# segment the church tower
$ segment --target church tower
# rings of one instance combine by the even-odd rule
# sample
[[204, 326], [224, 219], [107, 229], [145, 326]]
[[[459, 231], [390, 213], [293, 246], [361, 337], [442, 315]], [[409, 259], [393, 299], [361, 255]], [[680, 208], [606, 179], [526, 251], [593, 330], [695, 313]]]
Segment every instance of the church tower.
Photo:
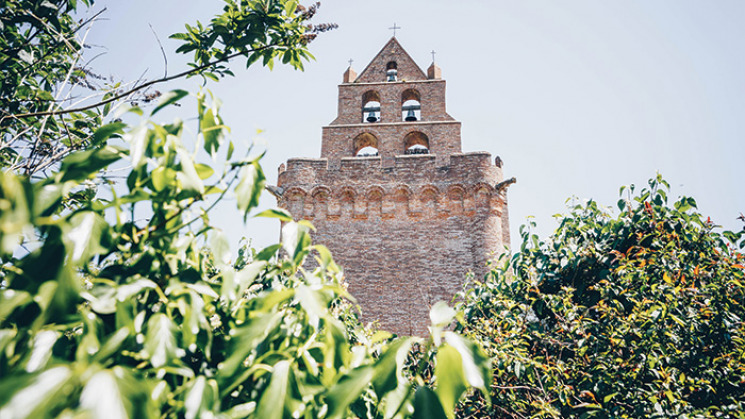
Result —
[[343, 268], [350, 292], [362, 307], [363, 321], [377, 320], [384, 329], [403, 335], [426, 335], [431, 305], [440, 300], [450, 302], [454, 294], [461, 289], [468, 271], [484, 275], [487, 261], [509, 244], [506, 187], [515, 180], [503, 181], [500, 158], [493, 161], [488, 152], [461, 153], [461, 124], [446, 112], [445, 81], [441, 79], [441, 69], [433, 62], [425, 74], [393, 36], [358, 76], [350, 66], [343, 75], [343, 83], [339, 85], [338, 116], [322, 132], [321, 159], [295, 158], [280, 166], [277, 191], [279, 204], [296, 218], [310, 220], [315, 226], [314, 241], [329, 248], [338, 264]]

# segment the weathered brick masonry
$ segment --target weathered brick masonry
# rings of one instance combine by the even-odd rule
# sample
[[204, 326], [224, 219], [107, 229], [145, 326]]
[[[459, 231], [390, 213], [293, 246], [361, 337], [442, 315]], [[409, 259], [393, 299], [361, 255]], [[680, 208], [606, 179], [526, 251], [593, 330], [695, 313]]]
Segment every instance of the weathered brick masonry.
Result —
[[449, 301], [462, 286], [466, 272], [485, 273], [487, 260], [509, 243], [506, 189], [499, 160], [494, 164], [488, 152], [461, 153], [460, 124], [447, 114], [445, 104], [445, 81], [440, 79], [440, 69], [433, 63], [426, 75], [393, 37], [358, 77], [350, 67], [344, 75], [344, 83], [339, 86], [339, 106], [337, 119], [323, 129], [321, 159], [291, 159], [281, 166], [277, 188], [279, 205], [289, 210], [295, 218], [311, 220], [317, 229], [313, 240], [327, 246], [344, 270], [351, 292], [363, 307], [363, 320], [379, 320], [382, 327], [400, 334], [426, 334], [430, 306], [440, 300]]

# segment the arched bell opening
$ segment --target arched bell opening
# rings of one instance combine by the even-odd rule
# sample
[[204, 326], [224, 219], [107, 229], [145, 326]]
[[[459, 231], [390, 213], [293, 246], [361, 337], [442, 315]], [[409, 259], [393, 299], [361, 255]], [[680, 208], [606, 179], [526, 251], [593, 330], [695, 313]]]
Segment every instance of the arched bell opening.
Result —
[[370, 90], [364, 93], [362, 99], [362, 117], [363, 123], [374, 123], [380, 121], [380, 96], [378, 92]]
[[353, 141], [353, 155], [356, 157], [364, 157], [379, 156], [379, 145], [377, 137], [370, 133], [362, 133], [357, 136]]
[[397, 64], [395, 61], [391, 61], [387, 63], [386, 68], [386, 81], [389, 82], [394, 82], [398, 80]]
[[421, 120], [421, 112], [420, 95], [418, 91], [414, 89], [408, 89], [403, 92], [401, 97], [402, 107], [402, 120], [409, 122], [417, 121]]
[[429, 154], [429, 141], [427, 136], [423, 132], [415, 131], [408, 134], [404, 137], [404, 154], [408, 155], [419, 154]]

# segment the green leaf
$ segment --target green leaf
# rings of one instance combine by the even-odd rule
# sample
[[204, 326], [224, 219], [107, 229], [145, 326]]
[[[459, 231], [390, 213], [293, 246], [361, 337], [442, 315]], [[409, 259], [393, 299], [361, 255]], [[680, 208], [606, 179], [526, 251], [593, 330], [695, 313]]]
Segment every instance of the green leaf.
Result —
[[262, 395], [257, 406], [256, 417], [264, 419], [279, 419], [286, 417], [285, 412], [286, 396], [287, 398], [291, 362], [284, 360], [276, 363], [273, 368], [269, 385]]
[[216, 404], [219, 400], [219, 394], [216, 382], [212, 379], [208, 380], [205, 376], [199, 376], [193, 382], [186, 396], [184, 403], [185, 411], [185, 419], [196, 419], [204, 417], [214, 417]]
[[261, 212], [254, 217], [274, 218], [278, 218], [280, 221], [287, 222], [293, 221], [292, 215], [287, 211], [283, 209], [272, 208]]
[[447, 417], [440, 401], [436, 394], [429, 388], [425, 386], [421, 386], [416, 390], [414, 400], [414, 412], [412, 418], [415, 419], [446, 419]]
[[161, 96], [157, 106], [152, 110], [151, 115], [152, 116], [154, 115], [162, 109], [176, 102], [189, 94], [188, 91], [177, 89], [166, 93]]
[[442, 405], [446, 410], [449, 419], [454, 419], [454, 409], [458, 401], [463, 393], [467, 388], [462, 359], [458, 351], [448, 344], [438, 347], [437, 358], [437, 363], [435, 369], [435, 374], [437, 386], [435, 391]]
[[374, 369], [368, 366], [364, 366], [351, 371], [351, 372], [340, 379], [328, 392], [326, 398], [329, 408], [328, 418], [334, 419], [338, 419], [347, 417], [346, 413], [348, 406], [360, 397], [362, 393], [368, 386], [373, 376]]
[[200, 131], [204, 138], [204, 148], [207, 153], [211, 155], [215, 154], [219, 148], [224, 132], [225, 127], [223, 126], [219, 117], [213, 109], [209, 107], [200, 118]]
[[200, 179], [205, 180], [212, 176], [214, 173], [214, 169], [207, 165], [198, 163], [194, 165]]
[[105, 140], [110, 138], [116, 134], [120, 134], [123, 133], [123, 129], [128, 125], [122, 122], [114, 122], [102, 126], [95, 131], [92, 137], [92, 145], [96, 146], [101, 144]]
[[130, 159], [134, 168], [139, 168], [145, 161], [145, 152], [147, 148], [148, 131], [146, 127], [142, 125], [140, 125], [122, 137], [130, 144]]
[[173, 360], [177, 358], [177, 346], [176, 339], [174, 335], [175, 327], [173, 323], [169, 317], [162, 313], [155, 313], [148, 322], [147, 334], [144, 347], [144, 351], [147, 355], [153, 367], [158, 368], [170, 364]]
[[28, 292], [22, 291], [18, 291], [11, 289], [8, 289], [0, 291], [0, 326], [4, 323], [8, 316], [10, 316], [16, 308], [24, 306], [32, 301], [32, 297]]
[[221, 230], [214, 230], [210, 244], [211, 244], [211, 249], [213, 253], [214, 259], [219, 265], [226, 265], [230, 262], [231, 256], [230, 250], [230, 246], [226, 236]]
[[165, 190], [173, 186], [176, 177], [176, 173], [173, 169], [163, 166], [159, 166], [151, 172], [151, 177], [153, 185], [154, 191], [159, 192]]
[[105, 219], [95, 212], [89, 211], [83, 211], [74, 214], [69, 220], [69, 225], [65, 230], [64, 239], [69, 249], [71, 261], [76, 264], [83, 263], [90, 259], [93, 255], [106, 252], [108, 248], [104, 245], [108, 242], [109, 226]]
[[221, 388], [228, 387], [227, 383], [232, 383], [231, 377], [236, 373], [250, 353], [256, 346], [259, 340], [263, 339], [277, 324], [282, 317], [282, 313], [273, 313], [261, 315], [252, 319], [247, 325], [235, 328], [235, 334], [230, 341], [230, 350], [226, 353], [230, 356], [219, 366], [220, 376], [223, 381], [219, 384]]
[[481, 390], [485, 395], [488, 394], [487, 384], [491, 382], [492, 373], [491, 370], [491, 362], [488, 356], [473, 342], [464, 338], [456, 333], [452, 332], [444, 332], [445, 341], [451, 346], [458, 351], [462, 359], [462, 367], [465, 378], [468, 384]]
[[244, 223], [247, 218], [249, 211], [257, 206], [261, 193], [264, 189], [265, 179], [264, 173], [255, 161], [242, 167], [239, 176], [239, 182], [235, 189], [238, 209], [244, 214]]
[[126, 154], [122, 148], [107, 145], [101, 148], [72, 153], [63, 160], [58, 177], [61, 177], [60, 181], [83, 180], [98, 172], [105, 167], [123, 158]]
[[204, 186], [196, 170], [192, 157], [183, 148], [179, 147], [177, 150], [181, 165], [181, 170], [177, 174], [177, 178], [181, 183], [182, 190], [193, 191], [199, 194], [203, 194], [204, 190]]
[[31, 418], [52, 417], [54, 408], [64, 400], [66, 396], [63, 390], [67, 383], [72, 378], [72, 371], [66, 366], [58, 366], [45, 371], [39, 374], [29, 375], [21, 377], [4, 377], [0, 383], [0, 398], [5, 398], [7, 394], [12, 394], [7, 403], [0, 404], [0, 418]]
[[82, 391], [80, 398], [80, 406], [90, 414], [92, 418], [100, 418], [125, 419], [130, 417], [128, 410], [131, 410], [131, 402], [128, 395], [123, 395], [117, 383], [117, 380], [111, 370], [103, 370], [93, 375], [88, 381]]

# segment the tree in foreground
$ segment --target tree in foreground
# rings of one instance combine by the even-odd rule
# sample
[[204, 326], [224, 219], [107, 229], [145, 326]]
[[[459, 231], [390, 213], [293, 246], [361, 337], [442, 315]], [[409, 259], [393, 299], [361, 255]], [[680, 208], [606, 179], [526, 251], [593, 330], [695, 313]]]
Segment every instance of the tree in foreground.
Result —
[[480, 342], [493, 358], [494, 375], [488, 407], [478, 395], [460, 406], [461, 417], [745, 417], [745, 257], [740, 249], [745, 247], [745, 232], [720, 232], [710, 220], [698, 214], [693, 198], [680, 198], [671, 207], [667, 202], [668, 185], [660, 176], [649, 181], [649, 187], [634, 195], [634, 187], [620, 190], [628, 196], [618, 201], [619, 216], [613, 216], [594, 201], [572, 207], [570, 214], [559, 217], [560, 226], [548, 240], [541, 241], [527, 229], [521, 230], [523, 243], [521, 251], [464, 294], [462, 332]]
[[[489, 360], [475, 344], [444, 328], [453, 318], [454, 310], [440, 303], [432, 310], [432, 335], [428, 340], [413, 338], [391, 340], [389, 334], [369, 332], [356, 323], [336, 266], [325, 248], [311, 245], [306, 222], [294, 222], [286, 212], [273, 209], [257, 215], [283, 221], [281, 242], [256, 252], [245, 252], [234, 262], [225, 236], [210, 224], [210, 211], [227, 196], [235, 197], [237, 208], [246, 218], [255, 209], [266, 182], [257, 156], [237, 156], [216, 104], [204, 94], [175, 90], [159, 97], [148, 118], [131, 125], [115, 118], [138, 119], [143, 109], [106, 106], [125, 96], [116, 93], [84, 110], [66, 108], [49, 95], [77, 71], [69, 51], [79, 51], [79, 43], [57, 49], [67, 39], [38, 33], [72, 29], [69, 13], [75, 2], [18, 0], [0, 8], [3, 30], [14, 36], [3, 38], [4, 70], [9, 74], [0, 90], [4, 105], [1, 125], [4, 157], [0, 179], [0, 418], [90, 417], [95, 418], [346, 418], [453, 418], [455, 405], [468, 386], [485, 390], [491, 375]], [[303, 24], [310, 12], [293, 1], [227, 1], [223, 14], [174, 36], [184, 41], [181, 52], [195, 52], [194, 73], [213, 79], [227, 73], [224, 60], [239, 56], [271, 66], [275, 59], [299, 68], [314, 29]], [[177, 103], [195, 105], [199, 138], [189, 139], [182, 119], [166, 124], [155, 122], [161, 110]], [[207, 153], [227, 160], [223, 171], [195, 160], [196, 150], [192, 144], [201, 144]], [[413, 347], [438, 354], [415, 367], [406, 362]], [[99, 175], [110, 168], [124, 174], [124, 184], [116, 184]], [[318, 268], [310, 272], [301, 267], [312, 250], [318, 253]], [[48, 64], [38, 54], [55, 50], [59, 60]], [[30, 82], [23, 69], [38, 68]], [[434, 375], [425, 367], [435, 362]]]

